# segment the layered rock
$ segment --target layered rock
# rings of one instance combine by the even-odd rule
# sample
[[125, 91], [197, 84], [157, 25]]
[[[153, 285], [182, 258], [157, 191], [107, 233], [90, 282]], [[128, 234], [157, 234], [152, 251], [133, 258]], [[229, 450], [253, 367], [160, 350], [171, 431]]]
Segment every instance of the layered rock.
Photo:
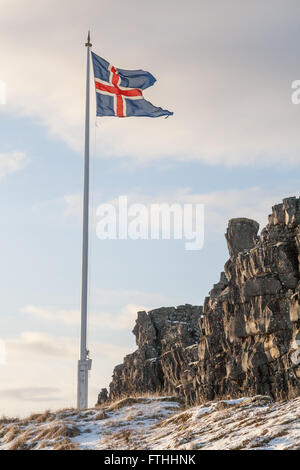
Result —
[[277, 399], [292, 397], [300, 393], [300, 361], [296, 350], [300, 345], [300, 289], [299, 276], [300, 254], [300, 198], [285, 198], [282, 203], [274, 206], [267, 225], [258, 237], [258, 222], [242, 218], [230, 220], [226, 235], [230, 258], [226, 263], [219, 282], [214, 286], [202, 307], [183, 306], [176, 308], [163, 308], [147, 312], [139, 312], [134, 332], [137, 342], [138, 350], [124, 359], [124, 363], [115, 368], [110, 390], [110, 398], [131, 393], [150, 392], [177, 393], [191, 403], [227, 396], [234, 397], [244, 395], [268, 394]]
[[175, 393], [180, 381], [181, 372], [183, 367], [196, 358], [195, 354], [200, 336], [199, 331], [198, 321], [202, 311], [202, 307], [194, 307], [189, 304], [177, 307], [161, 308], [147, 312], [139, 312], [133, 332], [135, 334], [138, 350], [124, 358], [123, 364], [116, 366], [113, 373], [113, 379], [110, 385], [110, 398], [115, 398], [124, 395], [140, 393], [154, 393], [159, 392]]
[[229, 220], [227, 231], [225, 235], [227, 242], [229, 252], [230, 256], [235, 255], [244, 250], [253, 247], [253, 246], [257, 240], [257, 236], [259, 225], [255, 220], [244, 218], [237, 218]]

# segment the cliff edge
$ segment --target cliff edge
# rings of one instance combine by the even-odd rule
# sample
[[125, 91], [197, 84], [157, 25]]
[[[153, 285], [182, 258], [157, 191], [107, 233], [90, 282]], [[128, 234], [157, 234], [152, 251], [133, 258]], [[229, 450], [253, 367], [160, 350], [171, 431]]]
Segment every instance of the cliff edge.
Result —
[[[267, 225], [258, 237], [259, 224], [254, 220], [243, 218], [230, 219], [225, 237], [227, 241], [230, 256], [218, 283], [214, 285], [202, 307], [188, 305], [153, 310], [149, 312], [139, 312], [133, 332], [138, 346], [137, 351], [126, 356], [123, 363], [115, 367], [108, 397], [114, 399], [122, 396], [143, 393], [172, 393], [184, 398], [189, 405], [217, 398], [262, 395], [268, 395], [275, 399], [292, 398], [300, 394], [300, 308], [299, 299], [300, 289], [299, 274], [300, 252], [300, 198], [291, 197], [274, 206]], [[99, 403], [104, 401], [105, 392], [99, 393]]]

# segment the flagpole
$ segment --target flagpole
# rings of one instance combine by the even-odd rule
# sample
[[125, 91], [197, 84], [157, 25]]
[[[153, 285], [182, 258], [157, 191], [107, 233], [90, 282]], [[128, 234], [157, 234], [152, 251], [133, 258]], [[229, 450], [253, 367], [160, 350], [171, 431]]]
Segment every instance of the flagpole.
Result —
[[78, 362], [78, 377], [77, 400], [77, 408], [84, 409], [88, 407], [88, 372], [91, 368], [91, 359], [89, 359], [89, 352], [87, 349], [87, 304], [88, 282], [88, 247], [89, 225], [89, 151], [90, 109], [90, 49], [92, 45], [90, 41], [90, 33], [89, 31], [86, 45], [87, 49], [87, 64], [86, 87], [85, 131], [84, 171], [84, 185], [83, 208], [82, 257], [82, 275], [81, 298], [81, 329], [80, 352], [80, 359]]

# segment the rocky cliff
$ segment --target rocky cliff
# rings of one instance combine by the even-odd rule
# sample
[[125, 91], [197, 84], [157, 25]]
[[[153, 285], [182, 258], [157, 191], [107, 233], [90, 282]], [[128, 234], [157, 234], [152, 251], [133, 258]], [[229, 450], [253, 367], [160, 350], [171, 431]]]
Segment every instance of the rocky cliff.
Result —
[[124, 363], [114, 368], [112, 383], [110, 385], [110, 398], [138, 393], [153, 393], [160, 392], [174, 393], [181, 382], [181, 372], [192, 361], [197, 359], [197, 350], [200, 333], [198, 322], [202, 312], [202, 307], [194, 307], [190, 305], [158, 309], [147, 312], [139, 312], [133, 332], [135, 334], [138, 350], [124, 358]]
[[110, 399], [124, 395], [145, 392], [171, 393], [182, 396], [189, 404], [219, 397], [236, 397], [244, 395], [268, 394], [275, 399], [290, 398], [300, 394], [300, 306], [299, 302], [300, 288], [299, 276], [300, 256], [300, 198], [284, 198], [283, 203], [273, 206], [268, 225], [258, 234], [259, 225], [256, 221], [244, 218], [230, 219], [226, 235], [230, 257], [218, 282], [205, 300], [203, 308], [187, 305], [174, 308], [162, 308], [148, 312], [139, 312], [133, 332], [136, 337], [138, 348], [134, 353], [126, 356], [123, 363], [115, 368], [110, 386]]

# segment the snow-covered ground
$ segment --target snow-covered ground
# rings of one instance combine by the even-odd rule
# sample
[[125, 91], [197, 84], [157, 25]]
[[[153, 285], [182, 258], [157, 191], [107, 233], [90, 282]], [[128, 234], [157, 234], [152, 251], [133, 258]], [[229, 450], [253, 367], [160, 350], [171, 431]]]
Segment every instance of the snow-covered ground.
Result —
[[164, 449], [268, 449], [275, 450], [300, 449], [300, 397], [289, 401], [273, 403], [268, 397], [258, 396], [257, 397], [209, 402], [203, 405], [185, 409], [172, 397], [151, 397], [127, 398], [111, 405], [79, 412], [75, 410], [63, 410], [55, 413], [47, 412], [19, 420], [11, 420], [3, 418], [0, 422], [0, 450], [11, 449], [54, 449], [58, 450], [69, 449], [153, 449], [157, 450]]

